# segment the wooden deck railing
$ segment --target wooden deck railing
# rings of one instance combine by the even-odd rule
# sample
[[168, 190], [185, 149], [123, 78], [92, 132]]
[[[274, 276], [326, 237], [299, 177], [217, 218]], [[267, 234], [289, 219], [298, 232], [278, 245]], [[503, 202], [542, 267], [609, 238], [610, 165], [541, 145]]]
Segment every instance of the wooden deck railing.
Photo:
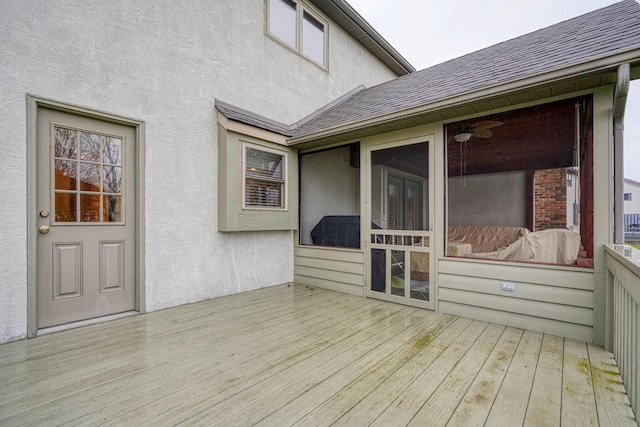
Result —
[[612, 351], [615, 357], [633, 409], [637, 415], [640, 408], [640, 265], [640, 250], [624, 245], [609, 245], [605, 247], [607, 255], [607, 268], [608, 272], [607, 285], [607, 321], [606, 344], [607, 350]]

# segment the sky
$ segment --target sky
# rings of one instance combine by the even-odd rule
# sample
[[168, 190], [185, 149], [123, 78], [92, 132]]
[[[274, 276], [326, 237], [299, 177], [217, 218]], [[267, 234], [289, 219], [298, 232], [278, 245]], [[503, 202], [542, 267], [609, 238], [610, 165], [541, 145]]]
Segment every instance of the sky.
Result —
[[[419, 70], [580, 15], [613, 4], [616, 0], [459, 0], [347, 0], [406, 60]], [[640, 182], [640, 105], [640, 80], [632, 81], [625, 113], [625, 158], [624, 177]]]

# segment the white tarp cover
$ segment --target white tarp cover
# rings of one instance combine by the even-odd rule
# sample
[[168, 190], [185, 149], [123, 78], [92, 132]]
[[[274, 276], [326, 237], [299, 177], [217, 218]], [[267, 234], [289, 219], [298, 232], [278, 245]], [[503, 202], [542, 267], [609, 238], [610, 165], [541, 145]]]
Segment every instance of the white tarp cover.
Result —
[[505, 248], [491, 252], [465, 254], [470, 257], [504, 260], [523, 261], [569, 265], [575, 264], [581, 244], [581, 239], [580, 234], [569, 230], [561, 229], [549, 229], [525, 234]]

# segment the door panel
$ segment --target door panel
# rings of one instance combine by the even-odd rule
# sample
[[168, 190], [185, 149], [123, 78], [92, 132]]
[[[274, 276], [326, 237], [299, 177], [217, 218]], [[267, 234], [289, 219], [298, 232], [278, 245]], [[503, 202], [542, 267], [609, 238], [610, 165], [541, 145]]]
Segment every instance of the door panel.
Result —
[[37, 269], [37, 328], [43, 328], [128, 311], [135, 310], [135, 223], [135, 128], [39, 107], [37, 129], [37, 189], [36, 200], [38, 212]]
[[53, 300], [82, 296], [82, 243], [53, 243], [53, 275], [52, 279], [53, 295]]
[[103, 292], [118, 291], [125, 289], [124, 250], [124, 241], [118, 242], [100, 242], [100, 257], [99, 261], [100, 269], [100, 290]]

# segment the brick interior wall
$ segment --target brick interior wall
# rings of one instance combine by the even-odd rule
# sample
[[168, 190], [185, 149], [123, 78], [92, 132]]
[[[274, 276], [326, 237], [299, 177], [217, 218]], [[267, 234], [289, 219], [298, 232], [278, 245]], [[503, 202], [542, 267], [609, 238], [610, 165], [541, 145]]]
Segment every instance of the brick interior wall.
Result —
[[555, 169], [537, 170], [534, 176], [534, 193], [535, 197], [534, 201], [535, 217], [534, 226], [536, 231], [555, 228], [567, 228], [566, 210], [567, 188], [566, 168]]

